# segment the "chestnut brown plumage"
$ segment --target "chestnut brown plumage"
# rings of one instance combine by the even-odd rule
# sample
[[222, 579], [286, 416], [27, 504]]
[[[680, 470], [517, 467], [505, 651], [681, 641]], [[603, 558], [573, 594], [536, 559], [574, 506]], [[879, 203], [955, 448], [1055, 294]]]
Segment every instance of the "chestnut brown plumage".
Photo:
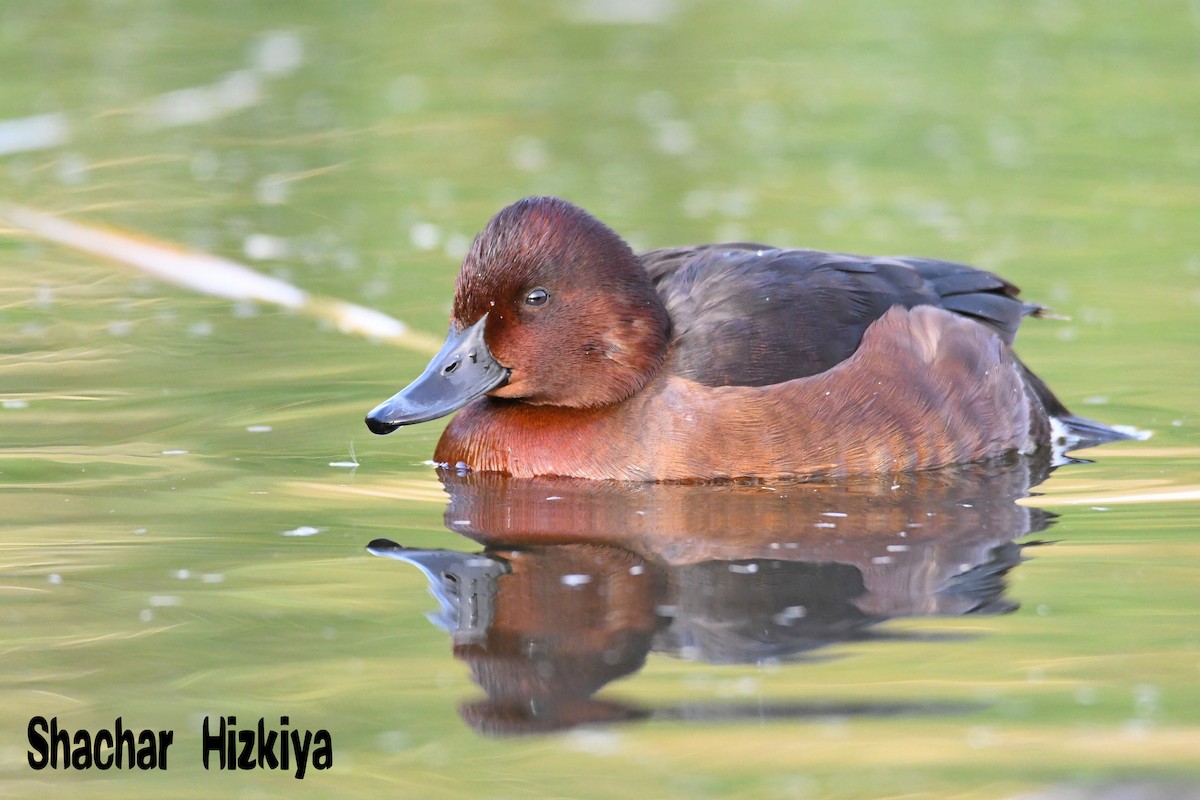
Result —
[[1031, 451], [1050, 443], [1052, 416], [1085, 445], [1122, 436], [1110, 428], [1072, 415], [1010, 349], [1022, 319], [1043, 309], [1020, 300], [1016, 286], [990, 273], [957, 263], [911, 258], [873, 258], [743, 243], [662, 249], [636, 256], [617, 234], [583, 210], [555, 197], [524, 198], [496, 215], [474, 241], [457, 281], [448, 344], [417, 382], [372, 412], [367, 421], [377, 433], [431, 417], [410, 398], [438, 392], [437, 377], [454, 375], [454, 390], [434, 403], [438, 415], [465, 404], [437, 444], [435, 461], [521, 476], [556, 475], [625, 480], [701, 480], [904, 471], [977, 461], [1013, 451]]

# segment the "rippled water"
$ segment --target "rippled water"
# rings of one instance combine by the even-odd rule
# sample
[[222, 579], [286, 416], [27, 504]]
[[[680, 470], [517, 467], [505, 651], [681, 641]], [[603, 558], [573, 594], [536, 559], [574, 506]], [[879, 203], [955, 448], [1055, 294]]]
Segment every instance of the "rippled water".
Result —
[[[1200, 739], [1200, 228], [1200, 85], [1193, 78], [1200, 23], [1196, 4], [725, 4], [573, 2], [538, 4], [143, 4], [15, 1], [0, 13], [0, 586], [4, 619], [0, 778], [5, 795], [178, 796], [262, 795], [955, 797], [1184, 796], [1198, 792]], [[437, 474], [429, 465], [438, 423], [375, 439], [361, 426], [364, 412], [419, 371], [445, 323], [458, 258], [491, 212], [525, 193], [559, 193], [591, 209], [641, 247], [720, 239], [953, 258], [997, 270], [1070, 320], [1029, 322], [1020, 353], [1078, 413], [1155, 432], [1149, 441], [1110, 444], [1055, 472], [1023, 461], [879, 483], [629, 487]], [[14, 205], [110, 232], [158, 265], [193, 251], [241, 263], [305, 292], [304, 302], [207, 296], [84, 248], [78, 233], [54, 241]], [[33, 771], [25, 728], [39, 714], [74, 730], [126, 725], [176, 731], [167, 771]], [[331, 734], [334, 765], [325, 771], [204, 771], [202, 724], [221, 715]], [[383, 311], [416, 333], [360, 336], [333, 300]], [[182, 258], [184, 283], [204, 267]]]

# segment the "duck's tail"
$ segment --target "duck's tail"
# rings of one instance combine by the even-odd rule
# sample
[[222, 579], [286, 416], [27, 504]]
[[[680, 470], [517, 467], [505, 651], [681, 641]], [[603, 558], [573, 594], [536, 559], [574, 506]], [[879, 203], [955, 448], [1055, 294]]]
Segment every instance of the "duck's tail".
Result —
[[1111, 426], [1086, 418], [1071, 414], [1050, 417], [1053, 443], [1069, 450], [1090, 447], [1112, 441], [1131, 439], [1143, 440], [1149, 438], [1151, 432], [1136, 429], [1130, 426]]
[[1112, 426], [1071, 413], [1038, 376], [1022, 363], [1018, 361], [1027, 385], [1040, 402], [1049, 416], [1051, 428], [1051, 446], [1064, 451], [1096, 446], [1107, 442], [1130, 439], [1144, 440], [1150, 436], [1150, 432], [1136, 429], [1129, 426]]

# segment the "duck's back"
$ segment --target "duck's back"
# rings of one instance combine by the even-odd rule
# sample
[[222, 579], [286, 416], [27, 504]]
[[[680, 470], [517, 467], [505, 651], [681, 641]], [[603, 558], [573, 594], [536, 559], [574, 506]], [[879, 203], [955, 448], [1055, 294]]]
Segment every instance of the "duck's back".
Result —
[[782, 250], [754, 244], [726, 244], [649, 251], [640, 257], [671, 317], [673, 328], [673, 367], [677, 375], [710, 386], [765, 386], [824, 372], [854, 354], [866, 329], [892, 307], [936, 306], [974, 320], [990, 328], [1010, 346], [1023, 316], [1040, 308], [1017, 299], [1017, 287], [993, 274], [961, 264], [917, 258], [871, 258], [809, 250]]

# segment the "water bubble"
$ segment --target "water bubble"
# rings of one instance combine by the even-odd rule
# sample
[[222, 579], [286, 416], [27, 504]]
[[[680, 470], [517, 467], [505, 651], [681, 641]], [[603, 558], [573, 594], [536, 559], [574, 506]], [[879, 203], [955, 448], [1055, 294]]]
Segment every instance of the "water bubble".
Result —
[[268, 31], [253, 46], [251, 52], [251, 62], [257, 71], [270, 76], [283, 76], [295, 71], [303, 63], [304, 49], [302, 40], [296, 33], [288, 31]]
[[236, 301], [232, 305], [232, 312], [234, 317], [243, 319], [256, 317], [259, 312], [259, 307], [253, 300], [241, 299]]
[[274, 174], [263, 177], [257, 183], [255, 189], [256, 202], [264, 206], [276, 206], [284, 204], [290, 196], [291, 192], [289, 182], [285, 176]]
[[256, 233], [246, 237], [243, 243], [243, 252], [248, 259], [256, 261], [269, 260], [276, 260], [285, 258], [288, 254], [289, 249], [287, 239], [267, 234]]
[[417, 222], [410, 228], [409, 235], [412, 245], [418, 249], [428, 251], [437, 247], [441, 239], [441, 231], [438, 226], [430, 222]]
[[233, 111], [253, 107], [261, 101], [262, 91], [262, 85], [260, 77], [249, 70], [239, 70], [230, 73], [223, 77], [213, 88], [213, 95], [215, 102], [215, 111], [222, 112]]
[[656, 126], [655, 142], [659, 150], [667, 155], [676, 156], [689, 155], [696, 147], [696, 138], [691, 125], [687, 122], [682, 120], [668, 120], [660, 123]]
[[530, 136], [517, 137], [512, 144], [509, 151], [510, 160], [517, 169], [528, 172], [540, 172], [547, 167], [549, 160], [548, 148], [543, 140]]
[[456, 260], [461, 260], [465, 257], [469, 250], [471, 242], [470, 238], [460, 233], [455, 233], [447, 236], [444, 244], [443, 251], [449, 258]]
[[325, 528], [304, 525], [293, 529], [282, 532], [282, 536], [297, 537], [307, 537], [315, 535], [323, 531]]

